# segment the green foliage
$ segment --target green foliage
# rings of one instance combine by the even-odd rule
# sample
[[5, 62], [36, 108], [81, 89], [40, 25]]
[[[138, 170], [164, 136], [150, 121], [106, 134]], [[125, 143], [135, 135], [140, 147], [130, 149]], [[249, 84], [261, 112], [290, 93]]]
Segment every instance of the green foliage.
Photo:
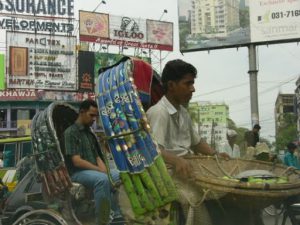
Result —
[[297, 122], [296, 124], [297, 119], [295, 115], [293, 114], [284, 114], [281, 121], [280, 122], [281, 124], [276, 137], [276, 151], [286, 149], [286, 145], [290, 142], [295, 141], [297, 138]]
[[180, 44], [180, 49], [186, 49], [188, 47], [187, 44], [186, 39], [187, 37], [190, 33], [190, 24], [187, 22], [179, 22], [179, 28]]

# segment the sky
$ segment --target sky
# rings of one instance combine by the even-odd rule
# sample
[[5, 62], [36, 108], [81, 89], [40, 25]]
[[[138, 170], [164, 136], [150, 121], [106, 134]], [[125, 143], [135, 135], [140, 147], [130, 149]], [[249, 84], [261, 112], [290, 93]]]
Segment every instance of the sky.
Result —
[[[160, 67], [159, 60], [159, 51], [153, 52], [152, 59], [154, 63], [154, 68], [160, 71], [166, 62], [173, 59], [179, 58], [192, 64], [198, 69], [198, 76], [195, 82], [196, 91], [191, 101], [209, 101], [217, 103], [225, 103], [229, 106], [230, 118], [239, 126], [251, 129], [250, 102], [248, 51], [247, 47], [216, 50], [180, 54], [179, 49], [178, 20], [178, 5], [176, 0], [106, 0], [106, 4], [102, 4], [97, 8], [97, 12], [103, 13], [107, 13], [119, 16], [126, 16], [145, 19], [150, 19], [168, 21], [174, 23], [174, 52], [169, 52], [163, 51], [161, 54], [162, 58]], [[275, 103], [278, 93], [294, 93], [296, 80], [300, 75], [300, 46], [296, 43], [291, 43], [287, 44], [267, 45], [257, 47], [258, 76], [259, 110], [260, 123], [262, 127], [261, 132], [261, 136], [274, 141], [275, 130], [274, 113]], [[100, 2], [99, 0], [74, 0], [75, 12], [75, 17], [78, 17], [78, 10], [93, 11]], [[0, 51], [3, 51], [3, 37], [0, 42]], [[2, 30], [0, 34], [2, 38], [4, 34]], [[168, 13], [163, 13], [165, 9]]]

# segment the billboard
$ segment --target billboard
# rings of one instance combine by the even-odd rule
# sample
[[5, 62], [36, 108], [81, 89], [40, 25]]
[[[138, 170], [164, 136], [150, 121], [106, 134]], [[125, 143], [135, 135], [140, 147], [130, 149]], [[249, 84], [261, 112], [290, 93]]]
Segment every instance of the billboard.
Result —
[[173, 23], [160, 21], [148, 20], [123, 16], [118, 16], [92, 12], [80, 11], [79, 14], [80, 26], [79, 30], [80, 36], [80, 41], [84, 41], [104, 44], [124, 46], [138, 48], [144, 48], [171, 51], [173, 50]]
[[292, 41], [300, 38], [300, 0], [282, 1], [258, 0], [233, 0], [215, 1], [211, 0], [207, 1], [178, 0], [179, 12], [179, 24], [180, 50], [184, 52], [222, 48], [245, 46], [251, 43], [261, 44], [268, 43], [274, 43]]
[[7, 64], [8, 69], [7, 78], [7, 88], [41, 89], [50, 90], [77, 90], [76, 79], [76, 53], [75, 49], [76, 43], [76, 37], [38, 34], [11, 32], [7, 32]]

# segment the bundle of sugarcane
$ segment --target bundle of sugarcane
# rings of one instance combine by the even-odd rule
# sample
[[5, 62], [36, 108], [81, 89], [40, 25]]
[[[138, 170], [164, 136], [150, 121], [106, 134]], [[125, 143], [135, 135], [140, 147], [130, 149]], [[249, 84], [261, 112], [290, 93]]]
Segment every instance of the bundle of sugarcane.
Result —
[[[70, 106], [62, 103], [53, 103], [44, 110], [36, 114], [32, 121], [32, 133], [31, 131], [33, 147], [33, 152], [35, 159], [38, 174], [45, 190], [48, 195], [51, 196], [56, 195], [65, 191], [69, 189], [72, 185], [68, 172], [66, 168], [63, 155], [60, 147], [60, 143], [55, 130], [59, 130], [59, 127], [55, 127], [53, 120], [54, 114], [60, 114], [54, 111], [58, 109], [62, 109], [68, 108], [65, 112], [71, 112], [74, 110], [73, 114], [75, 114], [69, 118], [75, 117], [73, 116], [76, 115], [75, 109], [70, 108]], [[62, 121], [57, 123], [62, 127], [65, 122], [67, 127], [71, 122], [67, 124], [67, 121]]]
[[133, 210], [136, 215], [140, 215], [160, 207], [176, 199], [177, 195], [176, 189], [168, 173], [161, 156], [158, 152], [149, 134], [149, 127], [136, 90], [135, 89], [130, 74], [134, 65], [135, 60], [129, 59], [126, 61], [122, 61], [117, 65], [106, 70], [99, 75], [96, 88], [98, 105], [101, 121], [107, 137], [110, 149], [117, 167], [121, 173], [121, 177], [130, 200]]

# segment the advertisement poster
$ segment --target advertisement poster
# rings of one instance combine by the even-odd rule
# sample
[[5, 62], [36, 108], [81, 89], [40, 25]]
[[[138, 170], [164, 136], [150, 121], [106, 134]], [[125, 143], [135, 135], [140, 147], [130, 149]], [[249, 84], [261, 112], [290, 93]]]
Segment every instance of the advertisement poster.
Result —
[[41, 34], [11, 32], [7, 32], [7, 49], [10, 49], [7, 53], [8, 57], [7, 64], [8, 68], [7, 83], [7, 88], [14, 88], [56, 90], [77, 90], [76, 79], [77, 69], [76, 62], [76, 53], [75, 49], [76, 43], [76, 37], [70, 36], [47, 35]]
[[148, 20], [144, 19], [125, 16], [119, 16], [83, 11], [79, 11], [80, 27], [80, 31], [79, 35], [80, 41], [98, 43], [100, 44], [124, 46], [138, 48], [155, 49], [160, 50], [173, 51], [173, 23], [168, 22]]
[[10, 74], [13, 76], [26, 76], [28, 73], [28, 48], [22, 47], [10, 47], [10, 53], [9, 51], [10, 59], [10, 67], [9, 65], [10, 70]]
[[97, 41], [97, 39], [101, 37], [101, 38], [108, 39], [109, 37], [109, 18], [108, 14], [104, 14], [88, 12], [84, 11], [79, 11], [80, 25], [79, 32], [81, 37], [81, 41], [88, 41], [93, 42]]
[[161, 21], [147, 20], [147, 39], [148, 43], [161, 45], [160, 49], [163, 49], [171, 51], [173, 50], [173, 23], [165, 22]]
[[285, 42], [292, 41], [300, 38], [300, 0], [235, 0], [213, 1], [178, 0], [179, 12], [179, 22], [180, 50], [183, 52], [207, 50], [212, 49], [245, 46], [251, 43], [259, 44]]
[[265, 42], [279, 40], [283, 40], [300, 38], [300, 0], [282, 1], [269, 1], [267, 0], [255, 1], [251, 0], [253, 1], [249, 1], [250, 10], [251, 32], [251, 42]]
[[84, 51], [79, 51], [78, 56], [78, 64], [79, 62], [78, 69], [78, 77], [79, 75], [78, 84], [78, 91], [83, 92], [81, 91], [86, 91], [93, 92], [94, 90], [94, 73], [95, 57], [94, 52]]

